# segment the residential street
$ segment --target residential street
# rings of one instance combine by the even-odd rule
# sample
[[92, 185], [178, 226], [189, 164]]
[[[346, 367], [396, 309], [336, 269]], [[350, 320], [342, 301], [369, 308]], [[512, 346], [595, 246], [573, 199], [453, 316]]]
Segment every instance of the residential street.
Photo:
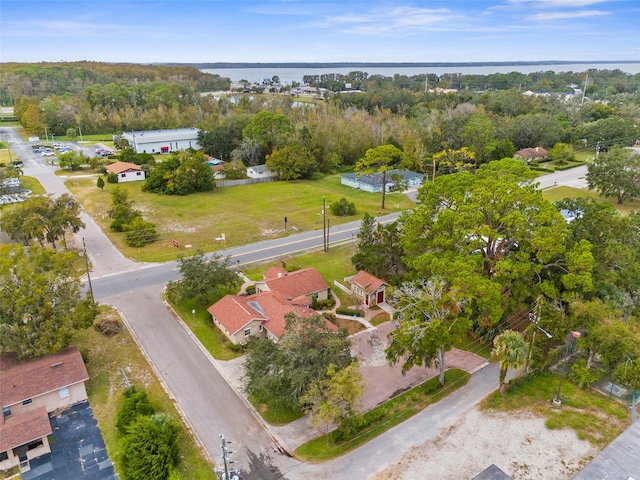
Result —
[[[179, 278], [174, 263], [146, 264], [133, 261], [120, 254], [93, 220], [84, 213], [82, 218], [87, 227], [76, 235], [79, 247], [84, 237], [93, 269], [92, 280], [96, 301], [119, 308], [135, 337], [198, 439], [216, 462], [220, 462], [220, 433], [237, 444], [233, 457], [238, 463], [233, 466], [243, 469], [243, 479], [292, 479], [367, 478], [391, 464], [414, 445], [436, 437], [440, 428], [446, 425], [498, 387], [498, 366], [491, 365], [474, 374], [470, 383], [438, 404], [432, 406], [353, 452], [326, 463], [315, 465], [302, 464], [278, 451], [278, 447], [256, 415], [230, 387], [216, 368], [216, 363], [161, 301], [161, 291], [167, 281]], [[217, 253], [231, 256], [242, 264], [322, 247], [322, 232], [300, 232], [285, 238], [228, 249]], [[38, 179], [49, 193], [56, 195], [68, 192], [61, 178], [54, 175], [54, 167], [49, 166], [24, 143], [12, 128], [0, 128], [0, 135], [6, 135], [12, 148], [24, 163], [24, 174]], [[539, 178], [541, 189], [561, 183], [573, 186], [584, 185], [584, 167]], [[359, 221], [331, 228], [331, 242], [348, 241], [358, 232]], [[391, 221], [397, 216], [386, 216], [383, 221]]]

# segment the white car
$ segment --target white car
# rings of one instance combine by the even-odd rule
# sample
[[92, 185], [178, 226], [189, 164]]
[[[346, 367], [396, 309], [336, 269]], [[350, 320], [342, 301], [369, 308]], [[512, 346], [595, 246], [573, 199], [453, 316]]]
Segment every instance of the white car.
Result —
[[55, 156], [55, 154], [53, 152], [49, 151], [45, 151], [41, 152], [41, 155], [44, 156]]

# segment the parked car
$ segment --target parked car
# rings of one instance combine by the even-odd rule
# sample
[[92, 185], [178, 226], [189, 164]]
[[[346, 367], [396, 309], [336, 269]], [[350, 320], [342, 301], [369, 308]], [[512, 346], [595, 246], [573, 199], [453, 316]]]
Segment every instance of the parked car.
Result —
[[41, 154], [43, 156], [55, 156], [55, 154], [49, 150], [45, 150], [47, 151], [42, 151]]

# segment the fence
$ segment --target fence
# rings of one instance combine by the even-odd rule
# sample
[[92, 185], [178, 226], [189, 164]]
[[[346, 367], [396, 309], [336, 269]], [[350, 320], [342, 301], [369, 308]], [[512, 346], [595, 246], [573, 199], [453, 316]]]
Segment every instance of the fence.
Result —
[[263, 178], [252, 178], [233, 180], [215, 180], [216, 187], [229, 187], [243, 185], [272, 182], [280, 180], [276, 177], [267, 177]]

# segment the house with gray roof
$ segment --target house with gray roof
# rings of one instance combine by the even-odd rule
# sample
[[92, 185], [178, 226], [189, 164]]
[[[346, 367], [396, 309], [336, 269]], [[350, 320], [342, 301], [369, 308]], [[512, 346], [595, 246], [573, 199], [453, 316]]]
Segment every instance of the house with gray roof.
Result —
[[199, 150], [201, 147], [198, 142], [198, 135], [200, 130], [196, 128], [182, 128], [176, 129], [125, 132], [121, 135], [137, 153], [160, 154], [189, 149]]
[[[341, 175], [341, 184], [354, 188], [366, 191], [372, 193], [378, 193], [382, 191], [382, 173], [377, 172], [372, 174], [367, 174], [349, 173]], [[408, 188], [415, 188], [420, 186], [424, 181], [424, 175], [407, 170], [394, 169], [386, 172], [386, 191], [388, 192], [394, 189], [395, 185], [393, 177], [399, 176]]]

